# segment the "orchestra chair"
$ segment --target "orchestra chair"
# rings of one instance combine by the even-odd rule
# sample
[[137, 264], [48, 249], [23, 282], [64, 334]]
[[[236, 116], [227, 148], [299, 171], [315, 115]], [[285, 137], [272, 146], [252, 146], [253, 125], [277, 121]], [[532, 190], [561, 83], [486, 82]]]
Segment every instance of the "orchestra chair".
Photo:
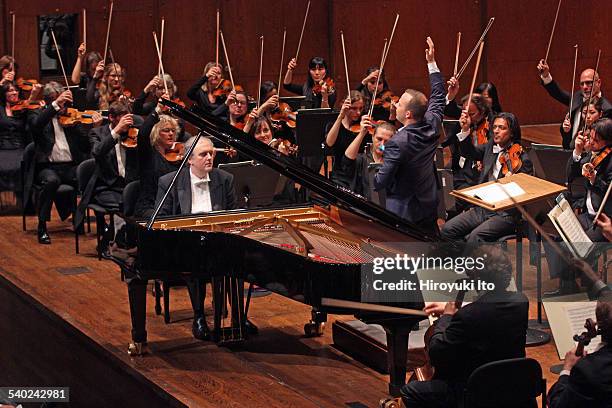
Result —
[[509, 408], [538, 407], [536, 397], [542, 396], [542, 407], [546, 407], [546, 381], [543, 377], [541, 367], [537, 360], [530, 358], [517, 358], [491, 362], [478, 367], [468, 378], [463, 397], [463, 408]]
[[[89, 219], [89, 210], [92, 210], [96, 216], [96, 234], [98, 259], [102, 260], [102, 252], [101, 243], [104, 226], [99, 224], [98, 219], [100, 214], [101, 216], [110, 215], [110, 222], [111, 228], [114, 224], [114, 214], [118, 213], [118, 210], [113, 208], [106, 208], [96, 203], [94, 194], [91, 201], [87, 206], [87, 210], [86, 219]], [[86, 188], [89, 181], [93, 175], [96, 167], [95, 159], [91, 158], [83, 161], [78, 166], [76, 171], [78, 188], [79, 192], [82, 196]], [[77, 232], [80, 226], [75, 226], [75, 243], [76, 253], [79, 254], [79, 235]]]
[[[26, 198], [26, 190], [25, 186], [27, 178], [28, 171], [31, 167], [36, 165], [35, 161], [35, 146], [33, 142], [28, 144], [24, 150], [20, 166], [22, 199], [22, 228], [25, 232], [27, 228], [26, 223], [26, 216], [30, 203], [35, 210], [35, 214], [38, 214], [38, 199], [40, 195], [42, 187], [36, 182], [35, 177], [32, 183], [31, 190]], [[66, 184], [61, 184], [57, 191], [57, 195], [64, 195], [68, 194], [72, 195], [73, 209], [73, 217], [76, 210], [78, 193], [73, 186]], [[78, 252], [78, 243], [76, 247]]]

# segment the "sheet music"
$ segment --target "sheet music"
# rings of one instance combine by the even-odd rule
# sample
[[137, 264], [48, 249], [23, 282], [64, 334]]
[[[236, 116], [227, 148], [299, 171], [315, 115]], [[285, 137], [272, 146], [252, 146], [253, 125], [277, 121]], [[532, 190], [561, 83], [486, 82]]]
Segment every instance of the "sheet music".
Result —
[[[580, 334], [586, 330], [584, 326], [587, 319], [591, 318], [596, 321], [595, 312], [597, 302], [576, 302], [567, 304], [564, 307], [565, 315], [572, 333], [572, 336], [576, 334]], [[585, 349], [586, 353], [591, 353], [595, 351], [601, 342], [601, 337], [599, 336], [593, 338], [590, 343]]]
[[496, 183], [466, 191], [465, 190], [464, 194], [483, 200], [482, 201], [493, 204], [506, 200], [510, 197], [514, 198], [526, 193], [516, 182], [511, 182], [506, 184]]
[[593, 246], [592, 242], [582, 227], [568, 202], [563, 198], [557, 207], [556, 205], [548, 214], [551, 220], [560, 233], [564, 241], [571, 247], [575, 254], [582, 258], [586, 257]]

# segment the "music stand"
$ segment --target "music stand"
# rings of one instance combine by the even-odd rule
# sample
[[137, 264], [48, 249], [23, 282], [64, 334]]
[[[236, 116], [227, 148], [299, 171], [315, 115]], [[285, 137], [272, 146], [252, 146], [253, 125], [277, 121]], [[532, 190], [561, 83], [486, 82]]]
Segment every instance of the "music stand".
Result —
[[328, 124], [335, 121], [339, 112], [334, 112], [328, 108], [321, 108], [319, 109], [302, 109], [297, 112], [296, 125], [296, 141], [299, 147], [298, 156], [302, 161], [306, 165], [314, 171], [318, 173], [324, 158], [324, 150], [323, 150], [325, 135], [325, 130]]
[[294, 112], [299, 110], [305, 108], [306, 99], [305, 96], [291, 96], [289, 97], [281, 97], [279, 98], [279, 102], [284, 102], [288, 104]]
[[240, 203], [246, 208], [251, 208], [272, 205], [274, 196], [282, 190], [285, 178], [282, 178], [279, 173], [266, 166], [254, 161], [247, 161], [245, 162], [230, 163], [220, 164], [218, 167], [230, 173], [234, 176], [234, 187]]
[[73, 106], [77, 109], [82, 110], [86, 110], [87, 108], [87, 103], [86, 96], [87, 90], [84, 88], [78, 88], [72, 90], [73, 98]]

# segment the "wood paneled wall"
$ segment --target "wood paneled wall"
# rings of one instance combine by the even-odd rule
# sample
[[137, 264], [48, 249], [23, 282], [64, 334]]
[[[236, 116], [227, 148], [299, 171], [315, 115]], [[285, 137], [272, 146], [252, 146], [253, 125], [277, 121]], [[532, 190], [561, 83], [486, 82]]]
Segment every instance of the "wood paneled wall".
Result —
[[[407, 87], [428, 90], [424, 58], [425, 38], [428, 34], [435, 40], [438, 65], [447, 76], [452, 71], [457, 30], [462, 32], [461, 66], [490, 16], [497, 17], [488, 38], [478, 80], [488, 79], [498, 85], [503, 109], [516, 112], [522, 124], [561, 122], [564, 110], [562, 106], [550, 98], [539, 84], [536, 63], [544, 56], [558, 0], [527, 1], [447, 0], [432, 1], [402, 0], [312, 0], [295, 80], [299, 82], [306, 78], [308, 60], [316, 54], [328, 59], [335, 78], [340, 98], [347, 94], [339, 32], [344, 31], [351, 84], [356, 87], [368, 67], [379, 63], [384, 39], [389, 37], [396, 13], [400, 13], [400, 19], [386, 66], [386, 75], [392, 89], [399, 93]], [[259, 36], [264, 35], [264, 80], [278, 81], [283, 27], [288, 29], [283, 73], [289, 58], [295, 53], [307, 0], [115, 0], [110, 44], [116, 59], [128, 69], [128, 87], [134, 91], [141, 89], [155, 73], [157, 62], [151, 31], [158, 29], [161, 16], [166, 18], [166, 36], [164, 50], [164, 66], [175, 77], [181, 96], [201, 74], [205, 64], [215, 57], [215, 10], [219, 8], [230, 61], [235, 80], [256, 96], [259, 59]], [[594, 64], [598, 47], [603, 49], [600, 67], [605, 91], [612, 61], [608, 23], [612, 16], [612, 3], [608, 0], [563, 2], [549, 59], [553, 76], [565, 88], [570, 88], [574, 43], [580, 46], [578, 71]], [[39, 70], [36, 18], [40, 14], [81, 12], [84, 2], [75, 0], [0, 0], [2, 15], [0, 38], [5, 53], [10, 52], [10, 36], [9, 11], [15, 11], [17, 19], [16, 57], [21, 67], [20, 75], [37, 77]], [[108, 1], [90, 0], [87, 4], [89, 49], [103, 50]], [[473, 68], [473, 62], [462, 77], [462, 88], [467, 91]]]

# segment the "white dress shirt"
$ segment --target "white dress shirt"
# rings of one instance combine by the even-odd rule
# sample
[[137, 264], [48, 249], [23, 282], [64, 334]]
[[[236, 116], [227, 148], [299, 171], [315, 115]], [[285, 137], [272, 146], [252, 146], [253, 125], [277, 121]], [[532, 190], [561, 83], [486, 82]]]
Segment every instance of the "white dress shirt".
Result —
[[191, 212], [192, 214], [212, 211], [212, 205], [210, 193], [210, 175], [207, 173], [204, 178], [200, 178], [193, 173], [190, 167], [191, 193]]
[[[588, 214], [592, 216], [595, 216], [597, 212], [594, 208], [592, 202], [591, 194], [591, 190], [587, 188], [587, 194], [585, 202]], [[573, 153], [573, 158], [574, 162], [579, 162], [581, 158], [581, 156], [577, 154], [576, 150], [574, 150]], [[597, 174], [597, 170], [594, 170], [595, 175]], [[591, 185], [593, 184], [592, 182]]]
[[[53, 146], [52, 150], [48, 158], [50, 162], [58, 163], [67, 162], [71, 162], [72, 158], [70, 150], [63, 127], [60, 125], [58, 120], [55, 115], [52, 119], [52, 123], [54, 131], [55, 138], [55, 142]], [[52, 104], [53, 108], [57, 111], [61, 109], [58, 104], [54, 101]]]
[[108, 125], [111, 130], [111, 135], [117, 142], [115, 145], [115, 151], [118, 168], [118, 172], [121, 177], [125, 178], [125, 172], [126, 152], [124, 148], [119, 141], [120, 135], [113, 130], [112, 125]]
[[[489, 176], [489, 181], [494, 181], [498, 179], [502, 166], [499, 153], [503, 150], [498, 144], [493, 146], [493, 153], [498, 155], [495, 163]], [[457, 134], [457, 139], [461, 142], [467, 138], [471, 134], [471, 130], [464, 132], [462, 131]]]

